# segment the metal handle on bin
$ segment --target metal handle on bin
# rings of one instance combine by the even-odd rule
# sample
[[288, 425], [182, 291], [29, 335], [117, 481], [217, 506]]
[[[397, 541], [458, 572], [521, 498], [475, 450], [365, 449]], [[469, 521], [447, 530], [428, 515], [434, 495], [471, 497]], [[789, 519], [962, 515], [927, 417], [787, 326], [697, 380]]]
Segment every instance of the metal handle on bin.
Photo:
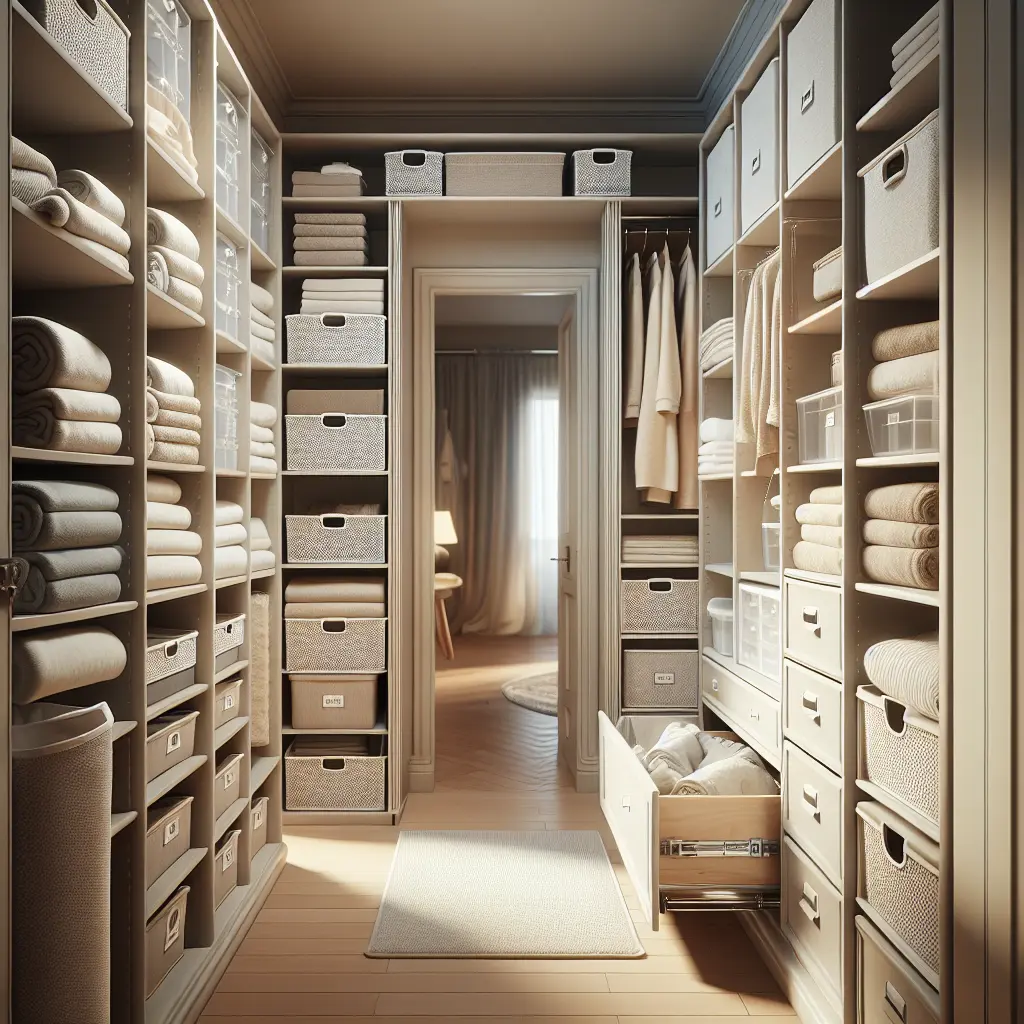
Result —
[[807, 89], [802, 94], [800, 100], [800, 112], [804, 113], [813, 105], [814, 99], [814, 81], [813, 78]]

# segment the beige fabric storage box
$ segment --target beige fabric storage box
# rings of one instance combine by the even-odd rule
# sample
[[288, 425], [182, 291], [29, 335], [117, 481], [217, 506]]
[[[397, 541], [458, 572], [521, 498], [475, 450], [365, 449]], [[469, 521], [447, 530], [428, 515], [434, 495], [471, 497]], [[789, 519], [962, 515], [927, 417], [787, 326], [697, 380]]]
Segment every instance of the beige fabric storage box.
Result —
[[341, 414], [318, 415], [286, 415], [286, 468], [290, 470], [383, 471], [386, 467], [386, 416]]
[[[839, 246], [812, 264], [812, 290], [813, 298], [818, 302], [824, 302], [841, 296], [843, 285], [843, 269], [842, 246]], [[833, 377], [833, 386], [837, 383]]]
[[443, 152], [410, 149], [385, 153], [386, 196], [443, 196], [443, 174], [444, 156]]
[[749, 93], [741, 102], [741, 142], [740, 193], [741, 233], [745, 233], [779, 200], [779, 148], [780, 132], [779, 109], [779, 57], [771, 60]]
[[293, 741], [285, 755], [285, 807], [289, 810], [348, 810], [381, 811], [386, 810], [386, 771], [387, 755], [386, 736], [369, 737], [305, 738]]
[[286, 515], [286, 550], [288, 561], [295, 563], [311, 562], [381, 564], [385, 562], [386, 515], [351, 515], [334, 514], [330, 515]]
[[193, 755], [194, 750], [196, 722], [199, 715], [198, 711], [187, 712], [179, 711], [160, 716], [147, 724], [146, 771], [146, 779], [147, 783]]
[[187, 904], [187, 897], [190, 891], [189, 887], [183, 885], [146, 925], [145, 954], [146, 970], [146, 998], [152, 996], [166, 976], [182, 957], [185, 947], [185, 928]]
[[245, 634], [245, 613], [237, 615], [225, 614], [218, 614], [213, 636], [215, 661], [215, 670], [221, 671], [240, 659], [240, 649], [244, 642]]
[[146, 843], [146, 887], [151, 887], [168, 868], [190, 849], [192, 796], [169, 796], [160, 800], [148, 809]]
[[386, 672], [386, 619], [295, 619], [285, 618], [285, 668], [287, 672], [378, 673]]
[[223, 838], [217, 848], [214, 859], [214, 886], [215, 906], [219, 907], [237, 886], [238, 868], [238, 844], [241, 834], [241, 830], [233, 830]]
[[729, 125], [707, 157], [706, 168], [707, 197], [705, 235], [706, 265], [711, 267], [735, 242], [734, 208], [735, 156], [735, 125]]
[[684, 650], [638, 650], [628, 649], [623, 652], [623, 704], [625, 708], [638, 709], [651, 708], [692, 710], [699, 706], [699, 652]]
[[857, 915], [855, 922], [857, 933], [857, 965], [856, 998], [858, 1011], [857, 1024], [940, 1024], [941, 1010], [937, 994], [866, 917]]
[[255, 857], [266, 844], [267, 840], [269, 805], [269, 797], [259, 797], [252, 800], [250, 812], [251, 820], [250, 855], [251, 859]]
[[859, 742], [859, 777], [879, 787], [937, 826], [940, 813], [940, 752], [938, 723], [916, 713], [883, 693], [873, 686], [858, 686], [857, 694], [860, 719]]
[[683, 580], [667, 578], [657, 578], [642, 580], [625, 579], [620, 582], [621, 629], [623, 633], [651, 633], [688, 634], [697, 632], [697, 582], [693, 580]]
[[450, 153], [445, 155], [445, 195], [453, 196], [504, 197], [561, 196], [565, 153], [529, 153], [517, 152], [501, 153], [472, 152], [468, 153]]
[[318, 314], [293, 314], [285, 316], [287, 347], [287, 362], [294, 364], [335, 364], [357, 366], [378, 366], [386, 362], [386, 316], [377, 314], [335, 313]]
[[218, 761], [215, 777], [214, 790], [214, 817], [218, 818], [227, 812], [233, 803], [239, 799], [242, 768], [243, 754], [237, 753], [228, 755]]
[[369, 674], [360, 676], [294, 676], [290, 679], [291, 701], [291, 722], [293, 727], [307, 729], [372, 729], [377, 723], [378, 676]]
[[147, 704], [151, 706], [194, 684], [197, 655], [197, 645], [198, 631], [165, 630], [149, 629], [147, 639], [146, 670]]
[[573, 170], [574, 194], [578, 196], [631, 196], [631, 167], [632, 151], [615, 149], [591, 149], [573, 152]]
[[871, 284], [937, 249], [939, 245], [939, 195], [940, 181], [939, 158], [940, 128], [937, 110], [858, 173], [863, 183], [864, 239], [864, 264], [867, 282]]
[[218, 728], [237, 718], [240, 712], [242, 678], [236, 678], [216, 685], [215, 690], [214, 717], [214, 729]]

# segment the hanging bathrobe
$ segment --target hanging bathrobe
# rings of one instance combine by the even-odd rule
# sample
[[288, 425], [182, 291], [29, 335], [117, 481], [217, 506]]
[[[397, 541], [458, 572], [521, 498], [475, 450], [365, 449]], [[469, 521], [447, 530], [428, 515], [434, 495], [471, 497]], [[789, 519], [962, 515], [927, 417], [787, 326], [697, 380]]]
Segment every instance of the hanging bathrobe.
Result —
[[678, 446], [677, 419], [681, 394], [680, 364], [675, 318], [675, 289], [670, 257], [667, 245], [661, 256], [655, 259], [651, 268], [650, 294], [646, 336], [643, 389], [637, 435], [635, 467], [637, 488], [646, 492], [642, 499], [648, 502], [669, 503], [678, 487]]
[[771, 292], [765, 296], [765, 310], [768, 314], [768, 343], [758, 411], [758, 431], [756, 451], [755, 471], [761, 476], [771, 476], [779, 465], [779, 435], [781, 399], [781, 378], [782, 289], [781, 258], [776, 254], [771, 261], [765, 282], [771, 281]]
[[681, 402], [677, 421], [678, 443], [679, 486], [672, 505], [677, 509], [696, 508], [698, 503], [697, 452], [699, 445], [699, 404], [700, 382], [699, 351], [699, 300], [696, 270], [690, 246], [687, 245], [679, 269], [677, 296], [679, 312], [679, 346], [681, 369]]
[[736, 431], [735, 438], [738, 443], [751, 444], [756, 443], [752, 394], [755, 358], [759, 363], [760, 353], [761, 311], [760, 307], [761, 281], [764, 271], [764, 263], [753, 270], [745, 305], [741, 346], [740, 383], [739, 405], [736, 417]]
[[626, 339], [624, 419], [627, 425], [636, 426], [640, 413], [644, 372], [644, 319], [642, 279], [638, 254], [633, 253], [627, 272], [625, 292], [625, 335]]

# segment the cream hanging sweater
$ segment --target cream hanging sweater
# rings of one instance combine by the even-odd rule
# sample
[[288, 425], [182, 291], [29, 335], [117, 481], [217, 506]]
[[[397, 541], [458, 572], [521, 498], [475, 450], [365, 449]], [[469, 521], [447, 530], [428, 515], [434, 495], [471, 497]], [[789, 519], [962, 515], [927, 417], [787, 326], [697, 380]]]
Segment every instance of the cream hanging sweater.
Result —
[[698, 504], [697, 454], [699, 443], [699, 402], [700, 380], [699, 351], [699, 301], [696, 270], [691, 250], [688, 244], [679, 267], [678, 291], [680, 298], [679, 344], [681, 369], [681, 400], [678, 418], [679, 486], [672, 505], [677, 509], [696, 508]]
[[641, 273], [638, 254], [634, 253], [631, 259], [626, 282], [626, 321], [625, 393], [624, 416], [627, 425], [636, 425], [640, 414], [644, 373], [644, 317]]

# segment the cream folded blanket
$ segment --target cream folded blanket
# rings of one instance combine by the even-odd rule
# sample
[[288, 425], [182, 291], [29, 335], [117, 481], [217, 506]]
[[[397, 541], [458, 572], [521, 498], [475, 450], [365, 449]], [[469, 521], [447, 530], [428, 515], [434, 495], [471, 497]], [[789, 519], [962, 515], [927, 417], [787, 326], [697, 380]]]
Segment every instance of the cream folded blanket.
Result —
[[385, 289], [383, 280], [379, 278], [369, 278], [365, 279], [357, 278], [306, 278], [301, 283], [302, 296], [315, 298], [320, 297], [319, 293], [329, 293], [333, 294], [346, 293], [372, 293], [372, 297], [378, 298], [383, 296]]
[[71, 169], [59, 172], [56, 185], [64, 189], [78, 201], [110, 221], [118, 227], [122, 227], [125, 219], [125, 206], [118, 196], [101, 181], [86, 171]]
[[11, 353], [12, 389], [15, 394], [25, 394], [49, 387], [98, 392], [105, 392], [111, 383], [111, 368], [109, 360], [102, 350], [83, 335], [57, 322], [34, 316], [15, 316], [11, 322]]
[[22, 556], [28, 561], [32, 569], [46, 582], [50, 582], [102, 574], [118, 573], [122, 567], [125, 554], [123, 549], [115, 545], [62, 550], [47, 552], [28, 552]]
[[29, 703], [64, 691], [92, 685], [114, 679], [121, 675], [127, 664], [127, 653], [122, 641], [109, 630], [98, 627], [65, 627], [16, 634], [12, 637], [11, 668], [12, 697], [16, 704]]
[[384, 580], [379, 578], [333, 577], [322, 578], [310, 575], [293, 577], [286, 586], [284, 596], [286, 603], [303, 602], [373, 602], [377, 603], [386, 601], [386, 585]]
[[36, 506], [43, 512], [74, 512], [115, 511], [119, 506], [119, 498], [116, 491], [105, 485], [84, 482], [55, 480], [19, 480], [11, 482], [12, 500], [22, 503], [30, 503]]
[[81, 202], [65, 189], [58, 187], [52, 189], [33, 203], [31, 207], [37, 213], [48, 218], [52, 224], [82, 238], [90, 240], [124, 257], [130, 252], [131, 240], [127, 232], [105, 216]]
[[843, 500], [843, 490], [842, 485], [833, 485], [815, 488], [810, 492], [809, 499], [810, 503], [814, 504], [818, 504], [842, 506]]
[[215, 547], [222, 547], [232, 545], [244, 545], [248, 538], [248, 534], [245, 527], [241, 522], [215, 526]]
[[122, 441], [121, 428], [115, 423], [64, 420], [55, 418], [50, 410], [44, 407], [39, 407], [17, 413], [12, 417], [12, 440], [18, 445], [49, 450], [90, 454], [114, 454], [120, 449]]
[[260, 358], [271, 364], [276, 363], [276, 350], [273, 342], [251, 336], [250, 341], [250, 350], [253, 357]]
[[202, 538], [198, 533], [188, 530], [161, 528], [147, 529], [147, 555], [188, 555], [197, 556], [202, 552]]
[[11, 172], [11, 196], [30, 206], [54, 187], [52, 183], [44, 173], [12, 167]]
[[216, 501], [215, 508], [215, 527], [239, 523], [242, 523], [244, 518], [244, 512], [242, 508], [239, 504], [222, 499]]
[[734, 444], [730, 441], [715, 441], [702, 444], [698, 447], [698, 456], [711, 456], [722, 455], [731, 460], [734, 455]]
[[837, 548], [843, 548], [843, 531], [841, 527], [836, 526], [809, 524], [803, 524], [800, 533], [801, 540], [814, 544]]
[[294, 266], [324, 266], [329, 267], [340, 266], [363, 266], [368, 264], [365, 251], [353, 251], [332, 250], [315, 252], [305, 251], [294, 251]]
[[937, 590], [939, 585], [939, 548], [902, 548], [886, 546], [870, 545], [863, 549], [863, 569], [868, 578], [880, 583], [927, 590]]
[[14, 397], [13, 404], [15, 417], [42, 409], [53, 419], [103, 423], [118, 423], [122, 407], [117, 399], [109, 393], [59, 388], [46, 388]]
[[272, 317], [263, 312], [253, 304], [251, 304], [250, 313], [251, 321], [269, 329], [274, 330], [275, 323]]
[[183, 413], [198, 416], [201, 410], [201, 404], [199, 399], [193, 396], [181, 394], [172, 394], [150, 387], [147, 391], [154, 396], [161, 411]]
[[294, 238], [293, 247], [296, 252], [307, 251], [351, 251], [366, 252], [368, 248], [365, 238], [345, 237], [336, 236], [324, 237], [299, 236]]
[[250, 440], [250, 456], [253, 457], [275, 460], [276, 456], [276, 448], [273, 443], [261, 442]]
[[873, 519], [865, 520], [863, 531], [863, 537], [866, 544], [870, 544], [904, 548], [933, 548], [939, 545], [939, 525], [916, 524]]
[[385, 311], [383, 302], [377, 300], [363, 301], [302, 299], [300, 305], [300, 314], [314, 315], [328, 313], [343, 314], [360, 314], [383, 315]]
[[262, 426], [250, 421], [250, 437], [251, 441], [257, 441], [271, 444], [274, 440], [274, 433], [272, 428]]
[[169, 276], [165, 291], [168, 296], [194, 312], [198, 313], [202, 310], [203, 304], [202, 293], [198, 287], [174, 276]]
[[147, 424], [153, 424], [159, 415], [160, 409], [159, 404], [155, 396], [151, 390], [147, 389], [145, 398], [146, 420]]
[[842, 576], [843, 552], [841, 548], [824, 545], [801, 540], [794, 546], [793, 553], [794, 566], [799, 570]]
[[100, 606], [118, 601], [121, 593], [121, 582], [119, 576], [111, 573], [87, 575], [47, 582], [35, 568], [31, 566], [27, 579], [15, 598], [14, 607], [15, 614], [50, 614]]
[[254, 282], [250, 282], [250, 301], [252, 305], [263, 313], [269, 315], [273, 312], [274, 306], [274, 300], [271, 292]]
[[158, 404], [154, 394], [150, 392], [147, 397], [152, 398], [157, 409], [153, 422], [154, 428], [160, 427], [177, 428], [198, 434], [202, 427], [202, 420], [198, 415], [170, 410], [162, 408]]
[[278, 416], [278, 412], [275, 406], [265, 403], [253, 401], [250, 404], [250, 422], [265, 428], [271, 428], [276, 424]]
[[169, 286], [170, 276], [165, 258], [153, 247], [149, 247], [147, 251], [146, 277], [147, 283], [165, 294]]
[[214, 571], [215, 579], [221, 579], [236, 576], [245, 575], [248, 570], [248, 554], [245, 548], [238, 545], [215, 548], [214, 558]]
[[182, 496], [182, 490], [179, 482], [170, 477], [150, 472], [147, 476], [147, 501], [171, 504], [177, 504]]
[[365, 226], [366, 222], [365, 214], [355, 213], [323, 212], [299, 212], [295, 214], [295, 224], [324, 224], [347, 225], [361, 225]]
[[251, 571], [255, 572], [276, 567], [276, 557], [272, 550], [256, 550], [251, 552]]
[[360, 182], [355, 184], [334, 185], [326, 184], [298, 184], [292, 186], [292, 197], [327, 197], [348, 198], [361, 196], [364, 188]]
[[262, 474], [275, 475], [278, 473], [278, 466], [276, 461], [269, 458], [253, 455], [250, 458], [250, 472]]
[[811, 503], [807, 503], [798, 506], [795, 512], [795, 519], [800, 524], [827, 527], [842, 527], [843, 509], [841, 505], [831, 505]]
[[735, 425], [731, 419], [709, 418], [702, 421], [700, 428], [700, 439], [701, 443], [716, 442], [732, 442], [734, 438]]
[[180, 586], [189, 586], [199, 582], [202, 575], [202, 565], [197, 557], [185, 555], [148, 555], [146, 560], [147, 568], [147, 591], [151, 591]]
[[329, 301], [376, 302], [383, 305], [384, 299], [384, 293], [382, 289], [344, 289], [336, 288], [313, 290], [315, 289], [304, 288], [301, 294], [302, 300]]
[[[182, 174], [186, 178], [194, 184], [198, 184], [198, 171], [186, 155], [184, 146], [179, 140], [185, 133], [180, 132], [174, 122], [161, 111], [147, 104], [146, 115], [147, 136], [159, 150]], [[189, 131], [188, 148], [191, 160], [195, 160], [194, 155], [191, 155], [192, 143]]]
[[[175, 365], [153, 356], [147, 356], [147, 384], [155, 391], [185, 397], [195, 397], [195, 388], [193, 382], [189, 375]], [[160, 394], [156, 394], [158, 401], [162, 405]]]
[[251, 517], [249, 529], [250, 537], [250, 548], [252, 552], [267, 550], [271, 549], [272, 543], [269, 532], [263, 519], [258, 517]]
[[250, 321], [250, 334], [256, 338], [268, 341], [272, 343], [275, 339], [275, 332], [273, 328], [266, 327], [254, 321]]
[[865, 499], [864, 509], [868, 518], [910, 523], [934, 525], [939, 522], [939, 503], [938, 484], [933, 482], [924, 483], [907, 483], [891, 485], [869, 491]]
[[166, 246], [160, 245], [150, 245], [150, 251], [159, 253], [165, 260], [169, 275], [198, 288], [205, 282], [205, 271], [201, 264], [186, 255]]
[[905, 325], [884, 330], [874, 336], [871, 349], [873, 358], [878, 362], [884, 362], [930, 352], [936, 352], [939, 347], [939, 320], [921, 323]]
[[364, 225], [311, 224], [298, 223], [294, 224], [294, 237], [328, 237], [333, 238], [348, 237], [362, 239], [367, 238], [367, 231]]
[[146, 454], [147, 459], [152, 459], [156, 441], [151, 422], [145, 423], [145, 432]]
[[180, 444], [156, 441], [149, 454], [152, 461], [182, 465], [199, 465], [199, 448], [193, 445]]
[[166, 442], [174, 444], [187, 445], [198, 447], [200, 443], [200, 436], [197, 431], [184, 428], [153, 424], [153, 436], [157, 442]]
[[163, 246], [179, 253], [196, 262], [200, 261], [201, 255], [199, 243], [193, 232], [177, 218], [166, 212], [155, 208], [147, 208], [147, 244], [155, 246]]
[[50, 183], [50, 187], [57, 187], [57, 175], [52, 161], [46, 156], [18, 138], [11, 134], [10, 141], [11, 148], [10, 155], [12, 168], [27, 170], [44, 175]]
[[191, 525], [191, 513], [188, 507], [174, 503], [147, 501], [147, 514], [146, 523], [148, 530], [188, 530]]
[[337, 618], [386, 618], [386, 608], [384, 602], [296, 602], [285, 605], [284, 617], [293, 619], [302, 618], [314, 619]]
[[940, 709], [939, 674], [939, 641], [937, 632], [911, 637], [884, 640], [869, 647], [864, 654], [864, 670], [870, 682], [884, 693], [905, 706], [933, 720], [938, 720]]
[[928, 352], [878, 363], [869, 371], [867, 383], [868, 395], [873, 401], [918, 394], [936, 396], [939, 392], [939, 352]]

